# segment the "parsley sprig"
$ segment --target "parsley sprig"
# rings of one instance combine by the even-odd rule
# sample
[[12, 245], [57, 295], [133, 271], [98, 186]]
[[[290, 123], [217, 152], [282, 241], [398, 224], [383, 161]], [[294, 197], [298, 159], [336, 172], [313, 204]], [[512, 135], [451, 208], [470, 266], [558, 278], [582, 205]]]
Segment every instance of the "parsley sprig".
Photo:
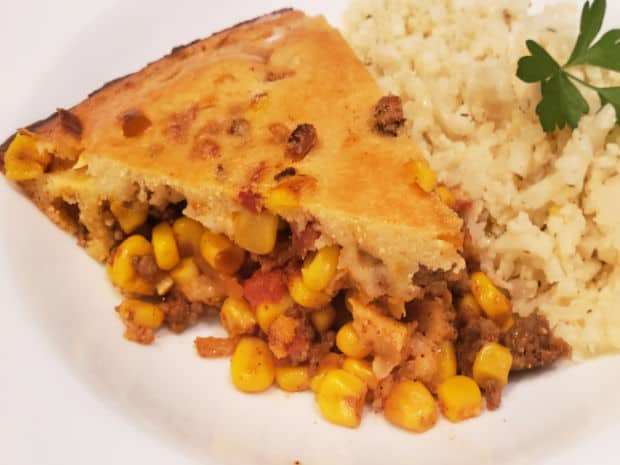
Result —
[[561, 66], [540, 44], [533, 40], [528, 40], [526, 44], [530, 54], [521, 58], [518, 64], [517, 76], [523, 81], [529, 83], [541, 82], [542, 99], [535, 110], [545, 132], [553, 132], [556, 128], [563, 129], [567, 124], [574, 129], [578, 126], [581, 117], [589, 112], [589, 105], [575, 84], [577, 82], [597, 93], [603, 105], [610, 104], [616, 108], [617, 122], [620, 126], [620, 87], [597, 87], [575, 76], [568, 71], [571, 67], [588, 65], [620, 72], [620, 29], [612, 29], [604, 34], [595, 42], [601, 30], [606, 10], [606, 0], [592, 0], [585, 3], [582, 11], [579, 34], [574, 49], [565, 65]]

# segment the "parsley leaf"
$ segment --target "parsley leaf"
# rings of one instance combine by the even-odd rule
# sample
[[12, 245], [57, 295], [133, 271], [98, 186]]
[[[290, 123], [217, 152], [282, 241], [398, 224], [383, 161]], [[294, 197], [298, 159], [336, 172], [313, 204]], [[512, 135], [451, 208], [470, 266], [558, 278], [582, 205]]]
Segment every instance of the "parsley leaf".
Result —
[[576, 128], [582, 115], [589, 113], [589, 105], [577, 88], [564, 73], [558, 73], [550, 79], [542, 83], [542, 90], [543, 98], [536, 109], [538, 115], [545, 132], [552, 132], [556, 128], [563, 129], [567, 124], [574, 128]]
[[519, 61], [517, 75], [522, 81], [529, 83], [533, 83], [546, 80], [557, 73], [561, 70], [560, 66], [547, 52], [543, 47], [533, 40], [527, 40], [526, 45], [532, 55], [523, 57]]
[[568, 68], [581, 65], [589, 65], [620, 72], [620, 29], [612, 29], [595, 42], [602, 28], [607, 5], [605, 0], [595, 0], [586, 2], [582, 11], [579, 35], [572, 53], [567, 63], [563, 67], [539, 44], [531, 39], [526, 42], [530, 55], [521, 58], [518, 63], [517, 76], [526, 83], [540, 83], [542, 99], [535, 110], [544, 130], [549, 132], [569, 126], [573, 129], [577, 127], [582, 116], [590, 111], [589, 105], [575, 84], [576, 82], [598, 93], [602, 105], [611, 104], [616, 110], [618, 126], [620, 123], [620, 87], [603, 88], [595, 86], [569, 73]]
[[591, 6], [589, 1], [585, 3], [582, 12], [580, 26], [580, 32], [575, 46], [566, 66], [572, 66], [580, 63], [579, 60], [586, 54], [592, 43], [601, 30], [604, 18], [606, 7], [606, 0], [594, 0]]
[[620, 72], [620, 29], [614, 29], [603, 35], [603, 36], [587, 53], [583, 64], [587, 64]]

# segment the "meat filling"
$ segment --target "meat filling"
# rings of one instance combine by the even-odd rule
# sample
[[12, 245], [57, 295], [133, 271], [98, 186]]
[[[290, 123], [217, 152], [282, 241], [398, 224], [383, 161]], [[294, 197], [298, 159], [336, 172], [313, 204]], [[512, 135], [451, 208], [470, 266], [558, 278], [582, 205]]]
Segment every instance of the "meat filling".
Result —
[[394, 95], [389, 95], [381, 98], [376, 105], [374, 110], [375, 126], [378, 131], [386, 135], [393, 136], [397, 136], [400, 128], [404, 125], [405, 121], [401, 98]]
[[561, 339], [554, 336], [545, 317], [538, 314], [533, 314], [526, 317], [514, 316], [514, 324], [501, 338], [503, 344], [510, 349], [513, 357], [512, 369], [516, 371], [547, 367], [559, 359], [568, 356], [571, 350], [569, 345]]
[[190, 302], [180, 291], [173, 291], [170, 295], [165, 298], [161, 306], [164, 313], [166, 322], [171, 330], [178, 333], [182, 332], [190, 326], [197, 322], [200, 317], [206, 313], [207, 306], [201, 302], [196, 301]]
[[318, 140], [316, 129], [312, 124], [301, 124], [295, 128], [289, 137], [287, 142], [286, 153], [293, 161], [298, 161], [304, 158], [316, 144]]
[[[301, 230], [278, 226], [274, 231], [275, 243], [267, 253], [248, 252], [223, 236], [206, 231], [202, 225], [181, 216], [182, 203], [151, 208], [132, 245], [139, 253], [129, 254], [131, 271], [126, 287], [160, 302], [136, 308], [130, 317], [125, 318], [126, 338], [142, 344], [153, 343], [156, 329], [163, 324], [178, 334], [195, 324], [211, 310], [229, 309], [220, 315], [230, 337], [199, 337], [194, 344], [199, 355], [208, 358], [232, 355], [245, 336], [261, 339], [275, 366], [304, 368], [311, 377], [346, 363], [366, 363], [373, 379], [367, 386], [366, 400], [376, 409], [382, 409], [394, 388], [410, 381], [421, 383], [434, 395], [440, 396], [442, 383], [457, 374], [475, 379], [483, 393], [489, 410], [499, 408], [507, 372], [545, 367], [570, 353], [570, 346], [553, 335], [546, 319], [538, 314], [525, 317], [513, 315], [511, 321], [490, 319], [475, 301], [467, 274], [421, 267], [411, 280], [419, 291], [411, 302], [398, 302], [387, 296], [371, 301], [357, 289], [345, 270], [337, 268], [340, 251], [338, 245], [316, 249], [321, 234], [319, 226], [310, 220]], [[476, 378], [475, 364], [489, 343], [512, 355], [511, 366], [503, 367], [505, 373]], [[378, 127], [391, 134], [404, 121], [389, 96], [377, 109]], [[168, 234], [177, 242], [177, 256], [168, 267], [169, 255], [157, 255], [155, 235]], [[305, 128], [292, 135], [289, 143], [304, 145], [294, 150], [306, 153], [317, 140], [307, 143]], [[115, 274], [114, 262], [128, 255], [123, 242], [110, 259], [111, 274]], [[243, 122], [236, 121], [231, 127], [231, 135], [245, 131]], [[464, 294], [470, 294], [470, 305], [460, 305]], [[280, 176], [294, 175], [295, 169], [287, 168]], [[117, 221], [109, 221], [109, 227], [118, 229]], [[452, 302], [459, 298], [458, 312]], [[470, 262], [476, 261], [472, 252]]]
[[145, 255], [143, 256], [136, 256], [132, 257], [132, 264], [136, 273], [142, 277], [146, 280], [150, 282], [157, 282], [157, 277], [161, 275], [161, 271], [157, 265], [156, 261], [152, 255]]

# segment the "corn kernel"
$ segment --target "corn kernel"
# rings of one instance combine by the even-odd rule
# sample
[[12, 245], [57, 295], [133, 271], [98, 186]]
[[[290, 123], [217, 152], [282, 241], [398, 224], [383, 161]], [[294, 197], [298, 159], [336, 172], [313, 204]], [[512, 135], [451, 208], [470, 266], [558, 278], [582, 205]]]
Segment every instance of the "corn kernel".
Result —
[[265, 198], [264, 203], [265, 207], [269, 210], [276, 213], [292, 209], [299, 205], [299, 199], [298, 194], [285, 186], [279, 186], [268, 192]]
[[394, 386], [390, 392], [385, 402], [384, 411], [385, 417], [393, 424], [397, 426], [414, 432], [421, 433], [426, 431], [436, 424], [438, 416], [435, 400], [427, 388], [421, 382], [408, 381], [404, 381]]
[[24, 181], [36, 179], [43, 175], [44, 171], [43, 167], [41, 165], [34, 161], [26, 159], [19, 159], [15, 156], [5, 155], [4, 161], [5, 165], [5, 174], [8, 179], [15, 181]]
[[112, 259], [112, 264], [107, 268], [109, 277], [112, 283], [124, 291], [135, 294], [144, 295], [155, 295], [155, 286], [138, 275], [137, 275], [132, 262], [132, 258], [138, 256], [152, 255], [153, 251], [151, 243], [145, 238], [139, 235], [133, 235], [124, 240], [116, 250]]
[[437, 183], [436, 175], [428, 163], [425, 159], [410, 160], [406, 165], [407, 174], [410, 179], [414, 182], [424, 191], [430, 193], [435, 187]]
[[249, 252], [261, 255], [271, 253], [275, 247], [278, 225], [279, 221], [277, 216], [267, 212], [258, 213], [254, 213], [247, 210], [242, 210], [234, 214], [233, 218], [234, 232], [234, 241], [241, 247]]
[[258, 338], [250, 337], [244, 337], [240, 341], [236, 348], [231, 360], [231, 376], [234, 386], [241, 391], [249, 393], [254, 393], [263, 391], [269, 388], [273, 383], [275, 376], [275, 365], [274, 358], [266, 342]]
[[274, 303], [262, 303], [257, 306], [256, 311], [256, 319], [261, 329], [266, 333], [267, 333], [271, 325], [275, 319], [286, 312], [292, 305], [290, 298], [284, 297], [280, 302]]
[[52, 161], [52, 156], [49, 151], [43, 148], [39, 149], [36, 139], [32, 136], [28, 134], [23, 133], [19, 133], [20, 138], [23, 143], [22, 150], [31, 159], [42, 165], [45, 170]]
[[319, 310], [314, 310], [310, 315], [311, 321], [316, 330], [320, 333], [325, 333], [333, 324], [335, 320], [336, 313], [332, 305], [327, 305]]
[[16, 181], [23, 181], [35, 179], [42, 175], [52, 159], [47, 152], [39, 152], [35, 139], [31, 136], [23, 133], [18, 133], [13, 140], [7, 149], [4, 156], [5, 174], [7, 178]]
[[370, 345], [364, 342], [354, 329], [352, 322], [348, 322], [339, 329], [336, 336], [336, 345], [341, 352], [350, 357], [358, 359], [362, 359], [369, 355], [371, 351]]
[[454, 376], [440, 384], [437, 391], [440, 408], [444, 416], [452, 422], [459, 422], [479, 415], [481, 410], [482, 396], [479, 387], [473, 379], [465, 376]]
[[297, 304], [310, 309], [320, 309], [329, 303], [330, 299], [330, 296], [321, 291], [314, 291], [306, 287], [301, 276], [297, 275], [289, 280], [288, 285], [289, 292], [292, 298]]
[[316, 393], [319, 389], [321, 384], [324, 379], [326, 374], [331, 370], [340, 368], [342, 365], [342, 356], [335, 353], [330, 352], [323, 356], [319, 363], [318, 369], [315, 375], [311, 379], [310, 386], [312, 390]]
[[480, 306], [474, 297], [471, 293], [467, 293], [458, 300], [457, 304], [457, 308], [461, 314], [465, 315], [469, 318], [473, 319], [478, 317], [482, 315], [482, 310]]
[[436, 189], [437, 194], [444, 204], [453, 209], [455, 208], [456, 204], [456, 200], [454, 195], [448, 187], [444, 185], [439, 185]]
[[235, 336], [245, 334], [249, 334], [253, 332], [256, 326], [256, 320], [248, 304], [243, 298], [237, 299], [229, 296], [224, 302], [220, 311], [220, 317], [223, 327], [226, 329], [230, 336]]
[[438, 385], [457, 374], [457, 362], [454, 344], [446, 341], [447, 342], [442, 343], [437, 354], [437, 371], [434, 378], [434, 383]]
[[200, 253], [200, 247], [202, 235], [205, 229], [201, 223], [192, 219], [185, 217], [181, 217], [174, 222], [172, 227], [181, 253], [185, 253], [189, 255], [195, 255]]
[[245, 259], [245, 252], [223, 235], [219, 234], [215, 234], [210, 231], [205, 229], [202, 235], [200, 245], [201, 256], [206, 260], [209, 265], [216, 270], [226, 274], [233, 274], [239, 270]]
[[370, 363], [363, 360], [356, 359], [348, 357], [350, 358], [345, 359], [342, 365], [342, 369], [356, 376], [366, 383], [369, 388], [373, 390], [377, 387], [378, 381]]
[[303, 282], [307, 288], [313, 291], [322, 291], [327, 287], [335, 275], [339, 258], [340, 250], [338, 246], [325, 247], [318, 251], [312, 259], [303, 266], [301, 271]]
[[117, 309], [118, 312], [122, 319], [127, 322], [132, 322], [139, 326], [156, 330], [163, 324], [164, 318], [164, 313], [158, 306], [135, 299], [127, 299], [122, 302]]
[[488, 317], [496, 322], [501, 326], [512, 317], [512, 308], [510, 300], [493, 284], [486, 274], [479, 272], [475, 272], [471, 277], [471, 291], [475, 299]]
[[478, 385], [482, 386], [487, 382], [492, 380], [499, 382], [502, 386], [507, 384], [510, 370], [512, 366], [512, 356], [509, 349], [495, 342], [489, 342], [484, 344], [476, 356], [473, 366], [473, 376]]
[[308, 390], [310, 382], [308, 367], [304, 365], [298, 365], [300, 366], [277, 367], [276, 370], [275, 381], [282, 390], [290, 392], [298, 392]]
[[162, 296], [168, 293], [170, 290], [174, 285], [174, 281], [170, 276], [166, 276], [158, 282], [156, 286], [156, 289], [157, 295]]
[[360, 423], [365, 401], [367, 390], [366, 384], [361, 380], [350, 373], [341, 369], [336, 369], [328, 372], [325, 376], [316, 395], [316, 399], [323, 416], [329, 421], [336, 424], [348, 427], [357, 427]]
[[168, 271], [172, 269], [180, 262], [180, 257], [176, 240], [172, 228], [168, 223], [162, 222], [153, 228], [152, 233], [152, 242], [156, 261], [160, 269]]
[[149, 207], [148, 203], [144, 202], [127, 203], [119, 200], [112, 200], [110, 203], [110, 210], [118, 222], [118, 223], [123, 231], [128, 234], [133, 232], [140, 226], [146, 222], [148, 215]]
[[186, 285], [197, 278], [200, 274], [200, 271], [194, 260], [191, 258], [186, 258], [181, 260], [177, 266], [170, 272], [170, 275], [176, 284], [182, 285]]

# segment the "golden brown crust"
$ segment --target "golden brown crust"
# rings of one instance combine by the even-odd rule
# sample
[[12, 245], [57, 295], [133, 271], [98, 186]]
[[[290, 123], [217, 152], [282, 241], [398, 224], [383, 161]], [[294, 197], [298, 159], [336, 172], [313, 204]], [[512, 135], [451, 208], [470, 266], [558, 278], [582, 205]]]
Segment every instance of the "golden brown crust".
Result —
[[[283, 8], [259, 17], [244, 21], [218, 32], [212, 33], [209, 37], [217, 36], [233, 30], [239, 27], [248, 25], [261, 19], [279, 15], [291, 11], [291, 8]], [[99, 93], [128, 78], [135, 73], [131, 73], [126, 75], [115, 78], [105, 83], [95, 90], [88, 94], [88, 99]], [[29, 125], [26, 129], [36, 133], [38, 129], [51, 123], [53, 119], [58, 118], [58, 111], [48, 116]], [[8, 147], [17, 133], [12, 133], [0, 146], [0, 171], [3, 171], [4, 155]], [[184, 50], [201, 41], [201, 39], [196, 39], [186, 44], [173, 47], [171, 51], [166, 57], [171, 56]]]
[[[421, 264], [430, 269], [462, 269], [460, 219], [433, 194], [429, 195], [407, 180], [403, 164], [420, 155], [413, 143], [405, 137], [387, 137], [374, 129], [373, 108], [382, 95], [376, 83], [337, 31], [331, 28], [322, 17], [309, 18], [299, 11], [285, 10], [245, 23], [176, 49], [138, 72], [108, 84], [69, 111], [82, 123], [79, 147], [74, 136], [63, 129], [55, 115], [31, 129], [40, 140], [79, 152], [103, 197], [126, 196], [134, 183], [149, 191], [165, 186], [188, 200], [186, 213], [217, 231], [232, 234], [231, 212], [240, 207], [236, 200], [243, 191], [263, 196], [278, 183], [273, 177], [292, 166], [297, 174], [315, 179], [311, 187], [300, 192], [300, 208], [281, 214], [290, 222], [301, 226], [314, 219], [320, 226], [324, 241], [340, 243], [344, 249], [342, 265], [350, 269], [355, 280], [374, 282], [366, 290], [371, 296], [386, 293], [412, 298], [416, 291], [410, 280]], [[302, 124], [311, 124], [316, 130], [316, 142], [301, 161], [293, 161], [286, 155], [286, 140], [274, 137], [273, 127], [292, 130]], [[129, 138], [122, 128], [122, 115], [130, 111], [140, 111], [151, 123]], [[233, 122], [244, 120], [242, 134], [231, 129]], [[372, 271], [364, 269], [367, 255], [375, 265]]]

